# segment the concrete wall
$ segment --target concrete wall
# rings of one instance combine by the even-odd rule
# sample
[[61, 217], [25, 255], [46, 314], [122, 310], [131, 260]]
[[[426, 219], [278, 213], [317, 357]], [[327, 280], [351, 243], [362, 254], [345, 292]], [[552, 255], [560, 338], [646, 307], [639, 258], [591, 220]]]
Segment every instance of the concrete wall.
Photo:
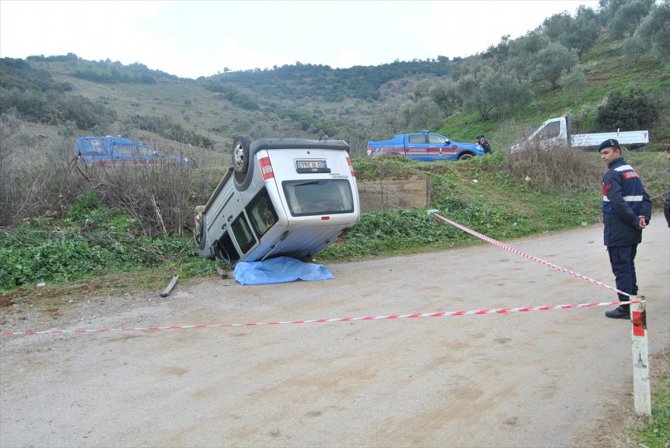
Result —
[[380, 210], [390, 210], [398, 208], [426, 208], [430, 202], [430, 198], [427, 177], [423, 176], [412, 177], [412, 178], [396, 180], [383, 179], [371, 181], [358, 181], [358, 187], [361, 206], [361, 211]]

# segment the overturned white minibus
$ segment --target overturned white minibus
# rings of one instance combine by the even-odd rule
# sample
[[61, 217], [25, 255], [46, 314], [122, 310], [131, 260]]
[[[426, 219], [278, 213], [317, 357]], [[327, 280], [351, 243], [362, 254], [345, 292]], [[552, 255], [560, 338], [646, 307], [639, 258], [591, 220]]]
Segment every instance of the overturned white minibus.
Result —
[[233, 146], [233, 166], [229, 168], [206, 204], [196, 208], [195, 240], [201, 257], [216, 258], [232, 264], [242, 261], [256, 261], [282, 255], [306, 260], [335, 241], [358, 221], [360, 213], [359, 200], [356, 180], [349, 156], [349, 145], [341, 140], [312, 140], [292, 138], [266, 138], [253, 141], [247, 137], [236, 137]]

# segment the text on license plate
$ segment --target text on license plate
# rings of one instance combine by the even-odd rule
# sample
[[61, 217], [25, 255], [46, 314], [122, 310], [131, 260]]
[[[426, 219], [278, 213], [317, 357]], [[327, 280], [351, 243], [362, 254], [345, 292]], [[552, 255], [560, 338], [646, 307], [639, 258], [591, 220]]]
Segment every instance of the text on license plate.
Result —
[[296, 160], [296, 169], [320, 169], [327, 168], [326, 160], [320, 160]]

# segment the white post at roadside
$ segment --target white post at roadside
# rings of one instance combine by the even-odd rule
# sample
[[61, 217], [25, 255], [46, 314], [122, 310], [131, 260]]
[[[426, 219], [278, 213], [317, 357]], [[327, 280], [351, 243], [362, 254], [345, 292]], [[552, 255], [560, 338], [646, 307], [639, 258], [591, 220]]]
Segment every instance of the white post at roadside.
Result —
[[[651, 399], [649, 369], [648, 352], [648, 343], [646, 323], [646, 312], [645, 301], [638, 303], [634, 303], [630, 304], [632, 325], [632, 344], [633, 366], [633, 382], [634, 408], [637, 415], [651, 418]], [[631, 300], [636, 299], [631, 296]]]

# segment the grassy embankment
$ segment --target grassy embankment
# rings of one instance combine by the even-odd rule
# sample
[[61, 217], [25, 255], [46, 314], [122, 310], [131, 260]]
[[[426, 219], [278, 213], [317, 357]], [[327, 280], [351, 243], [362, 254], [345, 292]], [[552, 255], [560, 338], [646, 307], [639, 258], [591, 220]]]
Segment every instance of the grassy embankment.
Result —
[[[430, 178], [432, 207], [439, 209], [445, 216], [492, 237], [501, 240], [593, 224], [599, 220], [599, 181], [602, 169], [596, 153], [567, 150], [550, 154], [530, 152], [521, 156], [501, 153], [463, 163], [420, 163], [394, 158], [377, 160], [355, 159], [354, 164], [360, 180], [380, 176], [399, 178], [410, 174], [423, 173]], [[150, 237], [136, 216], [129, 216], [120, 209], [103, 205], [97, 195], [90, 191], [69, 208], [64, 219], [41, 218], [28, 220], [17, 229], [0, 233], [4, 256], [0, 272], [0, 293], [14, 295], [29, 294], [35, 283], [44, 282], [55, 287], [88, 281], [99, 283], [101, 276], [114, 279], [104, 283], [128, 288], [136, 281], [143, 287], [157, 287], [177, 273], [183, 279], [214, 274], [216, 262], [197, 258], [188, 226], [184, 227], [183, 236]], [[443, 249], [479, 243], [477, 239], [448, 225], [440, 225], [423, 210], [398, 210], [366, 212], [344, 240], [329, 247], [318, 255], [318, 261], [329, 262], [362, 259], [373, 253], [381, 256]], [[657, 204], [668, 187], [668, 170], [661, 152], [630, 152], [629, 157], [640, 172]], [[193, 205], [185, 199], [179, 212], [181, 225], [189, 221]], [[147, 209], [147, 214], [152, 217], [154, 209]], [[204, 185], [199, 190], [209, 191]]]

